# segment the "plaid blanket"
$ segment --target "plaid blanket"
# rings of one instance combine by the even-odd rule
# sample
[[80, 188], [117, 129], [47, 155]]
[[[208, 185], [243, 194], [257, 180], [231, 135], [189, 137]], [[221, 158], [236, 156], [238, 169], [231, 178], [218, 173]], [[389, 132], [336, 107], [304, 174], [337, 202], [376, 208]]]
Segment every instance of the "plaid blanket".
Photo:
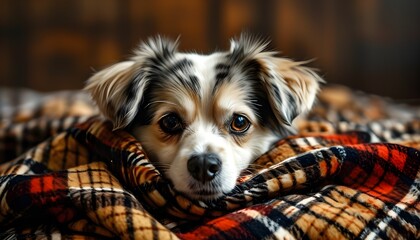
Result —
[[45, 95], [27, 91], [0, 90], [0, 239], [234, 239], [420, 239], [420, 108], [400, 105], [386, 99], [356, 92], [340, 87], [325, 87], [317, 104], [307, 116], [297, 120], [299, 134], [279, 140], [272, 149], [262, 156], [240, 177], [234, 190], [216, 201], [195, 201], [175, 191], [148, 159], [139, 142], [123, 130], [113, 131], [110, 123], [98, 116], [95, 108], [82, 93], [66, 92]]

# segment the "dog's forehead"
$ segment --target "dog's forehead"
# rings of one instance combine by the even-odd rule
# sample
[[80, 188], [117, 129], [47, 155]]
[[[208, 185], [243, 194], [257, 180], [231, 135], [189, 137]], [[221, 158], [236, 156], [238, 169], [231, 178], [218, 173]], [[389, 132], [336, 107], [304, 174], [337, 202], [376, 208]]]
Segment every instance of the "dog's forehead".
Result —
[[[224, 82], [227, 80], [237, 80], [244, 77], [240, 69], [235, 67], [235, 65], [232, 61], [228, 52], [216, 52], [208, 55], [204, 55], [192, 53], [178, 53], [174, 59], [172, 63], [175, 69], [180, 70], [180, 68], [184, 68], [180, 71], [192, 75], [197, 78], [199, 85], [203, 87], [207, 87], [212, 89], [212, 94], [214, 94], [215, 90]], [[242, 83], [246, 83], [243, 80]]]
[[[187, 107], [192, 110], [195, 109], [196, 113], [203, 112], [207, 112], [211, 109], [220, 115], [236, 110], [243, 112], [250, 112], [250, 108], [247, 103], [246, 99], [249, 98], [252, 91], [249, 88], [250, 84], [246, 84], [241, 73], [237, 71], [233, 72], [230, 65], [229, 54], [224, 52], [217, 52], [209, 55], [203, 55], [192, 53], [178, 53], [172, 60], [168, 69], [173, 73], [177, 73], [179, 77], [175, 78], [177, 83], [182, 84], [182, 88], [189, 92], [192, 90], [194, 94], [176, 94], [175, 98], [177, 103], [182, 107]], [[228, 77], [230, 81], [225, 81]]]
[[213, 77], [214, 74], [218, 65], [223, 64], [225, 64], [227, 60], [227, 54], [222, 52], [218, 52], [211, 54], [207, 55], [203, 55], [194, 53], [179, 53], [176, 58], [178, 62], [183, 61], [189, 61], [192, 68], [192, 70], [201, 75], [205, 79]]
[[[185, 79], [187, 74], [189, 81], [194, 80], [198, 86], [198, 88], [196, 88], [197, 94], [204, 96], [208, 94], [213, 95], [220, 84], [221, 83], [228, 78], [240, 78], [241, 76], [240, 72], [236, 71], [232, 71], [229, 59], [229, 53], [225, 52], [217, 52], [207, 55], [192, 53], [178, 53], [172, 62], [172, 67], [169, 69], [177, 69], [171, 72], [181, 72]], [[182, 80], [181, 83], [188, 85], [188, 81]], [[239, 76], [232, 76], [237, 75]]]

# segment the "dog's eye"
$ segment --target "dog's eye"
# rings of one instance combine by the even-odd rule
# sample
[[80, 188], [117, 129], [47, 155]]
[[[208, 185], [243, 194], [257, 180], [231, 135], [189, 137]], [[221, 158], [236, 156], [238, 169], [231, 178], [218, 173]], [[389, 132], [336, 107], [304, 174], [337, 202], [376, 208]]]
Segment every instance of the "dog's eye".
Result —
[[181, 133], [184, 127], [181, 119], [178, 115], [174, 113], [170, 113], [162, 118], [161, 119], [159, 122], [159, 125], [162, 130], [166, 133], [171, 134], [176, 134]]
[[251, 124], [249, 120], [244, 116], [243, 115], [235, 114], [232, 119], [230, 126], [230, 131], [233, 133], [239, 134], [244, 133], [248, 130]]

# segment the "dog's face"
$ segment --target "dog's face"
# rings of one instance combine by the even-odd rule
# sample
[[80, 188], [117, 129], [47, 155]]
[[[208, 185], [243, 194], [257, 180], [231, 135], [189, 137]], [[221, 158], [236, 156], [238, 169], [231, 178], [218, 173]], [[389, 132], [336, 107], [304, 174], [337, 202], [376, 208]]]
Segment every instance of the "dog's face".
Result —
[[176, 44], [158, 37], [142, 44], [130, 61], [121, 62], [97, 73], [88, 82], [87, 87], [103, 114], [113, 121], [115, 129], [126, 128], [142, 143], [149, 157], [173, 184], [175, 189], [195, 199], [214, 199], [232, 190], [240, 173], [255, 159], [269, 149], [274, 141], [290, 133], [292, 120], [300, 113], [310, 108], [314, 100], [321, 79], [313, 71], [287, 59], [274, 57], [274, 53], [265, 51], [266, 44], [244, 37], [232, 42], [230, 51], [203, 55], [192, 53], [181, 53], [176, 50]]

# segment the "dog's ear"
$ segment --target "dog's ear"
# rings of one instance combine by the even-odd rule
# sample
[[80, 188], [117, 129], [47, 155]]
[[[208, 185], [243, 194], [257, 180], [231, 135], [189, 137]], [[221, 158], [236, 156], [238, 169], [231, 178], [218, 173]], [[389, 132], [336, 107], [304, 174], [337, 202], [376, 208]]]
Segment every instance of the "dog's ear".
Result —
[[88, 79], [85, 89], [89, 92], [99, 108], [102, 114], [112, 121], [115, 129], [122, 128], [128, 126], [135, 117], [139, 109], [139, 105], [141, 101], [148, 83], [156, 71], [157, 65], [170, 58], [176, 52], [177, 42], [173, 42], [158, 36], [158, 37], [149, 39], [148, 41], [140, 44], [138, 48], [134, 51], [134, 55], [130, 60], [121, 62], [113, 65], [98, 72]]
[[[273, 57], [268, 60], [273, 64], [274, 64], [273, 69], [276, 74], [266, 76], [266, 84], [274, 108], [279, 111], [286, 124], [290, 125], [294, 118], [300, 114], [309, 110], [310, 110], [316, 98], [316, 96], [320, 87], [320, 83], [324, 82], [322, 78], [312, 69], [304, 66], [305, 62], [296, 62], [289, 59]], [[278, 93], [282, 91], [284, 93]]]
[[[269, 103], [277, 120], [287, 125], [291, 125], [293, 119], [301, 113], [309, 110], [314, 102], [317, 93], [319, 89], [319, 84], [324, 81], [313, 69], [303, 66], [304, 62], [297, 62], [284, 58], [276, 57], [277, 52], [267, 51], [267, 47], [268, 43], [242, 34], [238, 41], [231, 40], [231, 54], [236, 62], [241, 62], [243, 66], [255, 66], [259, 69], [253, 71], [258, 74], [258, 79], [262, 84], [268, 98]], [[245, 71], [248, 69], [245, 67]]]

